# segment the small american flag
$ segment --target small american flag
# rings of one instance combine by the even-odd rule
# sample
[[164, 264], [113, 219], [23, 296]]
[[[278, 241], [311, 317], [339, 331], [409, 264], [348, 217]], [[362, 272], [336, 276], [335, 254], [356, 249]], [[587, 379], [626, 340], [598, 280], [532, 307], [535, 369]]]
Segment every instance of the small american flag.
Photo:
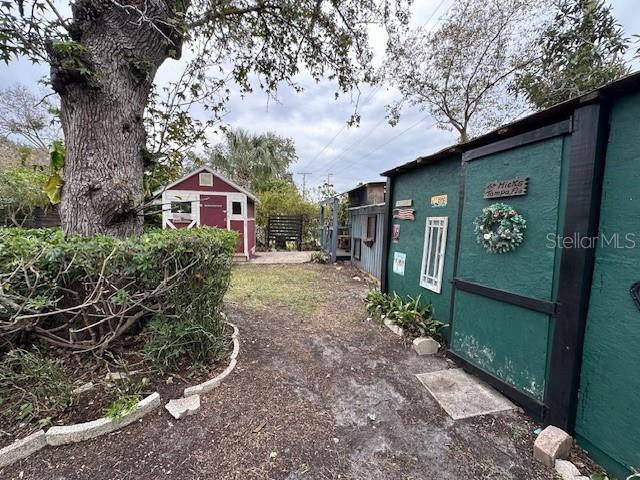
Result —
[[394, 209], [393, 212], [393, 217], [394, 219], [405, 220], [415, 220], [415, 210], [410, 208], [405, 208], [403, 209]]

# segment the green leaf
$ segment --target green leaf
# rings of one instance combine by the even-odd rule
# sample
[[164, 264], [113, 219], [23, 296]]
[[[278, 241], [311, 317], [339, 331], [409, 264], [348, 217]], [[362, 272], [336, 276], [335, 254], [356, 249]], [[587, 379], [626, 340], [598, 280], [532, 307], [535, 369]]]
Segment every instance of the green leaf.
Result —
[[51, 146], [49, 150], [50, 156], [50, 169], [52, 173], [56, 173], [60, 171], [64, 166], [65, 160], [65, 148], [62, 140], [55, 140]]
[[43, 189], [49, 198], [50, 202], [54, 205], [60, 203], [61, 197], [61, 192], [62, 186], [64, 182], [58, 173], [53, 173], [49, 178]]

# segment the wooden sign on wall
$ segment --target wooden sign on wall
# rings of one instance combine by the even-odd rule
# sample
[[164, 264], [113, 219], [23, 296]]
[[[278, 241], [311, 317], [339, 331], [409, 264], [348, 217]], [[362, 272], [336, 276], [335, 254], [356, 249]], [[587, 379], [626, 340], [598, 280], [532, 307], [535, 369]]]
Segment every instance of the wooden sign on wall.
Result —
[[528, 185], [528, 177], [517, 177], [512, 179], [497, 181], [487, 184], [484, 190], [484, 198], [489, 199], [506, 197], [527, 195]]
[[395, 202], [395, 206], [398, 207], [411, 207], [412, 205], [412, 199], [407, 199], [403, 200], [398, 200]]
[[441, 194], [443, 195], [439, 195], [433, 196], [431, 198], [431, 207], [434, 208], [439, 208], [446, 207], [448, 203], [448, 195], [446, 194]]

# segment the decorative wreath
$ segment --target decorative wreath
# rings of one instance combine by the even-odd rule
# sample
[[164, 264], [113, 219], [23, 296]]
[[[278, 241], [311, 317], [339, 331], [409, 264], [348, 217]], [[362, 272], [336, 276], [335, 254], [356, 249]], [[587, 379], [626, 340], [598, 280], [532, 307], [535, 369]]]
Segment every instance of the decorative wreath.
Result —
[[482, 210], [482, 214], [474, 219], [475, 230], [477, 237], [477, 241], [488, 251], [492, 253], [506, 253], [514, 250], [524, 241], [524, 231], [526, 228], [526, 221], [517, 211], [508, 205], [503, 203], [496, 203]]

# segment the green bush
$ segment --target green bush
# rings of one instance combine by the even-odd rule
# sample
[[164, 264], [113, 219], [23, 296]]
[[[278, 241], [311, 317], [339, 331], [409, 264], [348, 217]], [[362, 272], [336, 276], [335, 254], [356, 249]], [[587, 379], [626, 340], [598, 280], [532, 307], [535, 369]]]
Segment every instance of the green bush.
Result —
[[321, 264], [326, 264], [330, 262], [331, 258], [329, 254], [323, 251], [316, 251], [311, 254], [311, 261], [312, 263]]
[[394, 292], [393, 296], [374, 290], [370, 290], [363, 300], [366, 309], [369, 315], [381, 320], [388, 319], [394, 324], [404, 329], [409, 338], [414, 338], [422, 336], [426, 336], [435, 337], [441, 339], [441, 331], [446, 326], [432, 317], [432, 307], [431, 303], [424, 305], [421, 302], [420, 295], [416, 298], [399, 296]]
[[198, 368], [212, 361], [216, 361], [223, 357], [227, 350], [227, 339], [225, 335], [226, 324], [220, 319], [219, 314], [213, 313], [197, 323], [187, 322], [176, 322], [161, 315], [154, 319], [150, 324], [150, 336], [144, 347], [145, 352], [160, 372], [177, 370], [181, 360], [187, 359], [192, 367]]
[[0, 424], [9, 425], [18, 421], [27, 424], [36, 419], [44, 422], [62, 412], [72, 404], [72, 388], [71, 378], [65, 369], [62, 360], [45, 357], [36, 349], [29, 350], [15, 349], [4, 356], [0, 361]]
[[191, 324], [205, 325], [218, 312], [229, 284], [230, 270], [237, 241], [236, 232], [204, 227], [195, 229], [152, 231], [138, 238], [118, 239], [107, 236], [84, 237], [72, 236], [65, 238], [59, 229], [0, 229], [0, 283], [3, 293], [0, 297], [0, 348], [11, 348], [18, 342], [34, 337], [58, 346], [77, 350], [104, 350], [110, 343], [135, 329], [142, 321], [161, 314], [170, 319]]
[[46, 208], [49, 204], [49, 199], [43, 189], [48, 177], [47, 174], [39, 170], [22, 166], [16, 166], [9, 168], [0, 170], [0, 215], [4, 223], [16, 226], [21, 226], [29, 217], [36, 207]]

